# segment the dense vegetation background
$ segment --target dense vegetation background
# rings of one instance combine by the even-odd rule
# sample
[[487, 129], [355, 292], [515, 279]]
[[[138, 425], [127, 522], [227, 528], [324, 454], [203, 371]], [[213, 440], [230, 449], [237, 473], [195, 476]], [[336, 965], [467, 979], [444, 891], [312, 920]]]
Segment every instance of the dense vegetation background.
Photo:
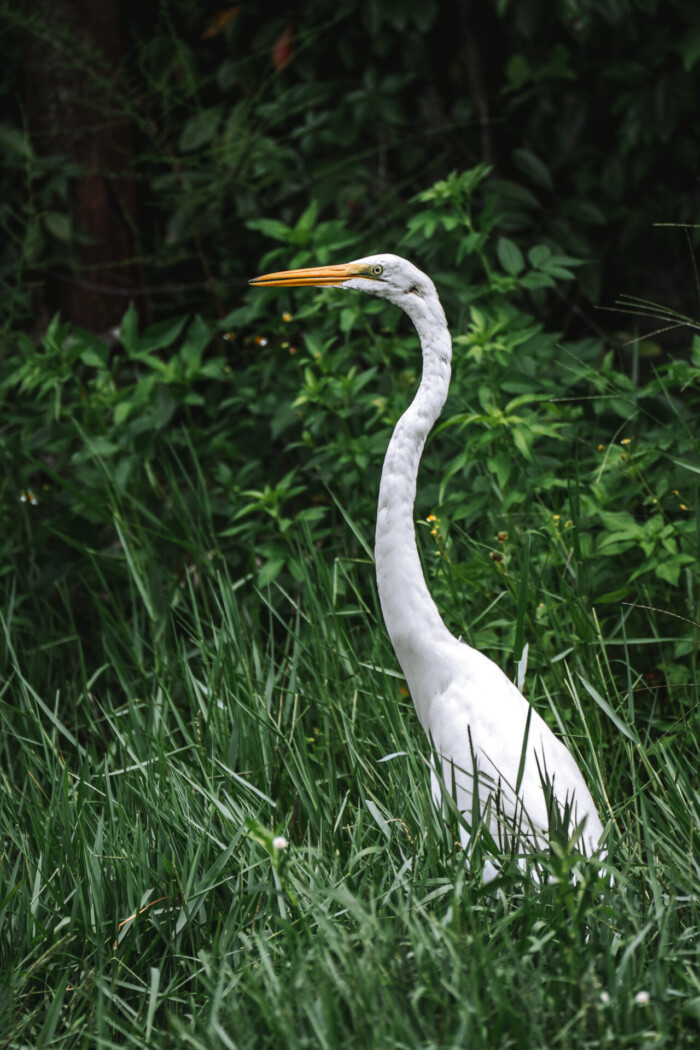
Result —
[[[700, 14], [692, 0], [461, 0], [213, 5], [174, 0], [139, 7], [114, 0], [42, 0], [2, 9], [0, 380], [0, 703], [3, 792], [0, 813], [0, 1044], [11, 1046], [695, 1046], [700, 1013], [697, 747], [699, 382], [698, 297]], [[446, 827], [431, 808], [421, 735], [382, 627], [372, 580], [372, 530], [380, 465], [391, 429], [414, 392], [420, 368], [416, 336], [398, 310], [341, 291], [276, 293], [247, 289], [247, 278], [264, 270], [348, 260], [380, 250], [409, 256], [436, 280], [455, 339], [454, 381], [445, 414], [425, 453], [415, 517], [430, 586], [451, 629], [501, 663], [579, 756], [608, 829], [612, 886], [565, 844], [534, 863], [553, 878], [528, 881], [512, 863], [495, 886], [481, 887], [482, 835], [466, 870], [454, 814]]]

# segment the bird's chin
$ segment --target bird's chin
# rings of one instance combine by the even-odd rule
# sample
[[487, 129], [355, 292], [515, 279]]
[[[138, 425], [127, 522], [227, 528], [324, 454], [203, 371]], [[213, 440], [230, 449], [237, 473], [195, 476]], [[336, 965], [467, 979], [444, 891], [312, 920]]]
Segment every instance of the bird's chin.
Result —
[[356, 277], [342, 282], [342, 287], [348, 290], [356, 290], [381, 298], [385, 298], [386, 286], [381, 282], [363, 277]]

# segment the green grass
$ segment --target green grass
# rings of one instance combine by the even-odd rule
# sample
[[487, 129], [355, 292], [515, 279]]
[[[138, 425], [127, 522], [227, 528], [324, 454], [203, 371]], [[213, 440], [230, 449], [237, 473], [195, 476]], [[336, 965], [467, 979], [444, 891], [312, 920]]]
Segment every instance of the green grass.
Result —
[[[84, 576], [64, 581], [57, 591], [24, 592], [6, 582], [2, 610], [0, 713], [2, 772], [0, 887], [0, 1046], [76, 1048], [453, 1047], [696, 1047], [700, 1015], [698, 956], [700, 861], [698, 847], [700, 722], [694, 681], [674, 688], [666, 730], [637, 710], [640, 651], [664, 648], [656, 612], [649, 611], [647, 637], [625, 638], [623, 614], [611, 645], [563, 589], [553, 618], [572, 617], [585, 642], [527, 679], [528, 694], [579, 756], [608, 827], [612, 886], [589, 863], [563, 850], [535, 860], [550, 879], [523, 879], [514, 861], [490, 886], [481, 885], [478, 849], [468, 871], [455, 824], [444, 824], [430, 803], [426, 745], [383, 630], [362, 545], [348, 558], [298, 539], [302, 576], [293, 594], [229, 578], [216, 544], [204, 485], [197, 515], [182, 515], [182, 535], [165, 537], [200, 556], [173, 566], [167, 559], [157, 521], [137, 507], [114, 504], [121, 545], [86, 555]], [[523, 629], [516, 586], [512, 619], [516, 638]], [[289, 839], [286, 850], [272, 845], [274, 833]]]

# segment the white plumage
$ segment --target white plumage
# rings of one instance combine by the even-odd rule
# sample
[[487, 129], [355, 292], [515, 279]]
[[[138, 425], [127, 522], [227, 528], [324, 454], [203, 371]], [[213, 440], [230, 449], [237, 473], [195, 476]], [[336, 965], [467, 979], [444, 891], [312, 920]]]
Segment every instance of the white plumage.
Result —
[[[521, 852], [547, 845], [552, 792], [561, 813], [570, 806], [572, 830], [583, 822], [582, 844], [589, 855], [598, 848], [603, 828], [588, 787], [572, 755], [495, 663], [449, 633], [424, 580], [415, 540], [414, 507], [418, 469], [426, 438], [444, 406], [450, 381], [451, 341], [444, 313], [432, 280], [405, 259], [384, 253], [341, 265], [273, 273], [254, 279], [253, 284], [274, 286], [331, 285], [367, 292], [400, 306], [415, 324], [422, 345], [423, 373], [416, 396], [395, 427], [384, 461], [379, 492], [375, 547], [377, 582], [383, 615], [394, 650], [405, 675], [420, 722], [439, 758], [443, 782], [470, 826], [474, 815], [474, 775], [478, 778], [478, 810], [496, 841], [510, 848], [514, 837]], [[439, 806], [441, 798], [440, 779], [432, 769], [432, 791]], [[470, 834], [462, 828], [462, 844], [467, 847]], [[496, 872], [490, 864], [485, 877]]]

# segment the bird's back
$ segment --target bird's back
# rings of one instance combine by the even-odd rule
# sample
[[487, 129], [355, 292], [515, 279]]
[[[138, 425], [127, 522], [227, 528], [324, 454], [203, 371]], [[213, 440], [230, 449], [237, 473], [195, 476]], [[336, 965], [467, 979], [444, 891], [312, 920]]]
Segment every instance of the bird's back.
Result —
[[[490, 801], [490, 829], [496, 841], [503, 841], [503, 830], [508, 830], [508, 840], [519, 827], [524, 846], [542, 848], [547, 842], [551, 816], [546, 787], [550, 786], [560, 811], [571, 805], [571, 831], [585, 819], [583, 839], [588, 854], [597, 848], [603, 829], [590, 792], [573, 756], [497, 665], [477, 651], [451, 637], [435, 654], [439, 669], [430, 684], [409, 674], [409, 684], [421, 722], [442, 762], [442, 777], [448, 789], [454, 787], [457, 805], [470, 823], [473, 813], [474, 773], [478, 776], [480, 813], [484, 813]], [[524, 749], [525, 761], [518, 781]], [[435, 688], [436, 679], [442, 687]]]

